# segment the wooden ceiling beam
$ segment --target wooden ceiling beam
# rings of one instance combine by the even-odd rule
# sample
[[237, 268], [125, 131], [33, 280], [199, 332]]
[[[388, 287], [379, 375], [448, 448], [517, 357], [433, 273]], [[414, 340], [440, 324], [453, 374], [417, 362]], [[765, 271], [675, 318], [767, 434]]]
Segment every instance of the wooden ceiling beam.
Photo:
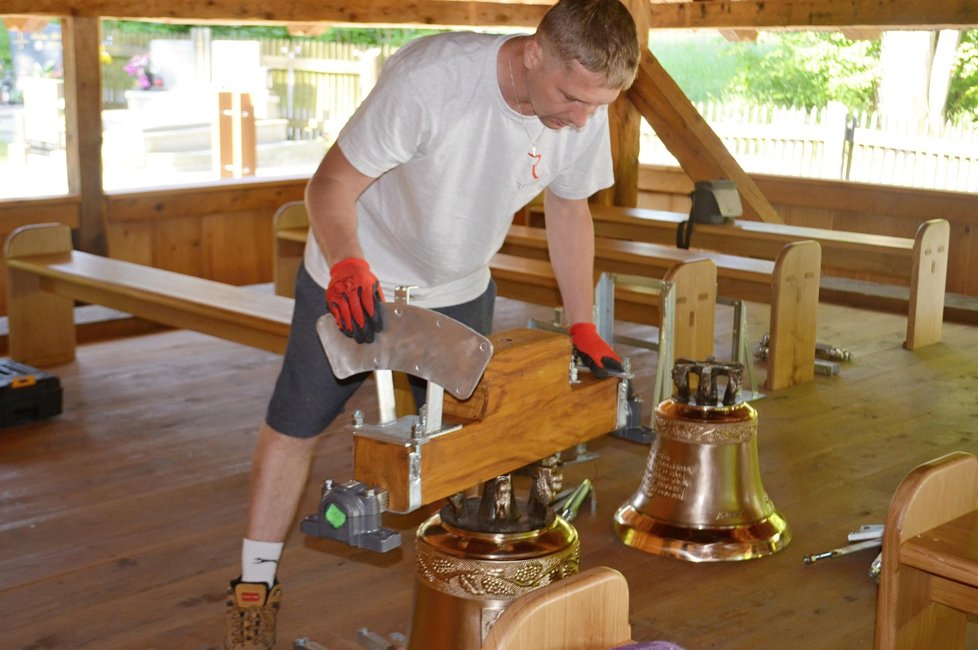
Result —
[[[148, 0], [139, 4], [123, 0], [5, 0], [2, 14], [127, 18], [196, 23], [217, 22], [235, 24], [278, 23], [322, 23], [342, 25], [433, 26], [457, 27], [482, 26], [535, 27], [553, 0], [529, 0], [508, 2], [453, 0], [354, 0], [344, 3], [302, 3], [284, 0], [212, 0], [202, 3], [191, 0]], [[656, 0], [649, 3], [651, 28], [677, 28], [739, 30], [762, 29], [837, 29], [853, 27], [898, 28], [955, 28], [978, 27], [978, 4], [972, 0], [761, 0]]]
[[875, 27], [919, 29], [957, 28], [978, 26], [978, 3], [971, 0], [698, 0], [650, 2], [651, 24], [652, 28], [741, 29], [747, 28], [792, 29], [860, 27]]
[[726, 148], [723, 143], [651, 52], [647, 52], [642, 59], [637, 78], [628, 93], [628, 98], [652, 127], [663, 143], [692, 181], [729, 179], [735, 182], [741, 197], [745, 216], [752, 217], [771, 223], [784, 223], [777, 212]]
[[438, 26], [451, 27], [486, 26], [535, 27], [553, 2], [536, 3], [474, 2], [451, 0], [416, 0], [405, 2], [398, 0], [352, 0], [348, 2], [295, 2], [291, 0], [211, 0], [207, 2], [192, 0], [149, 0], [139, 3], [122, 0], [4, 0], [2, 14], [17, 14], [144, 19], [175, 22], [242, 24], [277, 24], [318, 22], [340, 25]]

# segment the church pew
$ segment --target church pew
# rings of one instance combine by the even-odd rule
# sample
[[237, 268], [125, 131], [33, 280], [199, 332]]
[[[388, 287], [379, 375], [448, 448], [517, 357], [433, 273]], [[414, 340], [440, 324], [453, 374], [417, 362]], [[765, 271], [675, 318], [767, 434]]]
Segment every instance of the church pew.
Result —
[[[666, 271], [677, 264], [695, 259], [709, 259], [715, 263], [717, 275], [717, 295], [771, 305], [770, 352], [768, 362], [766, 388], [773, 390], [813, 380], [819, 273], [819, 244], [808, 241], [797, 241], [784, 246], [774, 262], [740, 257], [702, 250], [690, 251], [657, 244], [595, 237], [595, 271], [609, 273], [623, 273], [660, 279]], [[542, 260], [549, 259], [544, 229], [527, 226], [512, 225], [501, 251], [506, 254]]]
[[[690, 247], [774, 261], [785, 244], [801, 240], [817, 240], [822, 250], [820, 300], [907, 313], [907, 333], [904, 346], [910, 350], [940, 342], [945, 306], [945, 288], [948, 260], [949, 222], [943, 218], [922, 222], [914, 239], [744, 220], [721, 224], [694, 224]], [[671, 212], [609, 206], [593, 206], [592, 211], [597, 236], [675, 246], [678, 225], [687, 219], [686, 215]], [[534, 212], [531, 219], [538, 223], [542, 215]]]
[[293, 296], [296, 273], [301, 263], [308, 233], [309, 223], [304, 201], [293, 201], [282, 205], [273, 215], [273, 281], [275, 294], [283, 296]]
[[513, 601], [490, 628], [481, 650], [565, 650], [569, 648], [580, 650], [605, 650], [631, 643], [631, 628], [628, 620], [629, 608], [629, 586], [622, 573], [605, 566], [597, 566], [535, 590]]
[[880, 650], [922, 648], [963, 649], [968, 647], [966, 629], [969, 618], [978, 615], [978, 459], [971, 453], [956, 451], [917, 466], [901, 481], [890, 503], [884, 527], [883, 556], [878, 594], [874, 648]]
[[73, 250], [70, 228], [63, 224], [40, 224], [17, 228], [5, 241], [9, 327], [9, 353], [12, 359], [31, 365], [46, 366], [67, 363], [75, 358], [76, 340], [73, 307], [75, 301], [101, 305], [136, 315], [147, 320], [175, 327], [193, 330], [280, 354], [285, 351], [294, 300], [231, 285]]

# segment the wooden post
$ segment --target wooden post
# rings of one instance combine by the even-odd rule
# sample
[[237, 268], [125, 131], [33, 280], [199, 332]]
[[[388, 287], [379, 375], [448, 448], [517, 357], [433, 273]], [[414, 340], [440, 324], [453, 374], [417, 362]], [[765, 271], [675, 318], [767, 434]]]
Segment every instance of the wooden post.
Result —
[[105, 255], [106, 241], [104, 226], [104, 194], [102, 181], [101, 63], [99, 57], [100, 38], [99, 17], [75, 17], [67, 16], [62, 21], [67, 172], [69, 193], [80, 196], [80, 224], [77, 247], [87, 252]]
[[256, 131], [254, 113], [250, 95], [246, 93], [218, 92], [218, 113], [215, 132], [215, 145], [221, 178], [239, 178], [255, 175], [256, 161]]
[[[623, 92], [615, 102], [608, 107], [611, 144], [614, 168], [615, 182], [614, 186], [598, 193], [594, 202], [604, 205], [614, 205], [626, 207], [636, 207], [638, 203], [638, 190], [640, 131], [642, 117], [638, 110], [627, 97], [627, 92]], [[648, 3], [641, 0], [624, 0], [636, 24], [640, 52], [644, 52], [648, 49], [649, 15]]]
[[828, 104], [822, 123], [822, 130], [824, 134], [821, 173], [822, 178], [839, 179], [844, 179], [844, 153], [845, 137], [848, 115], [848, 110], [841, 102], [833, 101]]

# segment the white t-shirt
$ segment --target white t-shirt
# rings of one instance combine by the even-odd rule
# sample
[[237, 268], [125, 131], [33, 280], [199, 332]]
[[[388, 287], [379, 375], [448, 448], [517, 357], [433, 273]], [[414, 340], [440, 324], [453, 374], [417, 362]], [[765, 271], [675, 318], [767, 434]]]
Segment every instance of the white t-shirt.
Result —
[[[396, 285], [412, 286], [411, 303], [427, 307], [443, 307], [473, 300], [485, 290], [490, 278], [489, 261], [502, 245], [514, 213], [547, 188], [566, 199], [582, 199], [614, 183], [606, 107], [601, 107], [580, 131], [569, 127], [558, 131], [545, 128], [535, 116], [523, 117], [506, 104], [497, 81], [497, 57], [501, 44], [511, 36], [465, 33], [439, 34], [410, 42], [388, 60], [374, 89], [338, 135], [338, 143], [350, 163], [363, 174], [378, 179], [358, 198], [358, 236], [366, 258], [382, 284], [386, 299], [392, 300]], [[329, 268], [313, 237], [309, 237], [305, 257], [306, 268], [319, 284], [328, 286]], [[543, 155], [538, 162], [530, 157], [532, 138], [536, 138], [536, 150]]]

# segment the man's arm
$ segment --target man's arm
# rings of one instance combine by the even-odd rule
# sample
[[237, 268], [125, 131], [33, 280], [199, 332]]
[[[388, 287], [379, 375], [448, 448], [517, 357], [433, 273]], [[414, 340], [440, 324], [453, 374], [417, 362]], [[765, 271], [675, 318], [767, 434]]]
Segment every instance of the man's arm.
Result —
[[594, 242], [593, 223], [586, 199], [572, 200], [563, 199], [547, 189], [544, 200], [548, 246], [551, 262], [560, 290], [566, 317], [570, 324], [569, 332], [574, 349], [580, 359], [598, 377], [621, 373], [623, 369], [620, 358], [598, 334], [593, 322], [594, 279], [593, 275], [594, 257]]
[[359, 172], [348, 160], [338, 145], [334, 144], [326, 154], [306, 187], [305, 200], [313, 233], [318, 244], [330, 266], [346, 258], [364, 258], [357, 236], [357, 224], [356, 201], [365, 189], [375, 180]]
[[594, 236], [592, 219], [586, 199], [572, 200], [564, 199], [546, 189], [544, 201], [549, 256], [560, 290], [568, 323], [591, 322], [593, 317], [594, 283], [593, 269], [594, 249]]
[[333, 144], [307, 186], [305, 196], [312, 232], [330, 268], [330, 280], [326, 292], [327, 305], [340, 330], [360, 343], [370, 343], [383, 328], [382, 304], [383, 295], [379, 282], [364, 257], [357, 235], [357, 221], [356, 202], [360, 195], [375, 180], [358, 171], [348, 160], [338, 145]]

